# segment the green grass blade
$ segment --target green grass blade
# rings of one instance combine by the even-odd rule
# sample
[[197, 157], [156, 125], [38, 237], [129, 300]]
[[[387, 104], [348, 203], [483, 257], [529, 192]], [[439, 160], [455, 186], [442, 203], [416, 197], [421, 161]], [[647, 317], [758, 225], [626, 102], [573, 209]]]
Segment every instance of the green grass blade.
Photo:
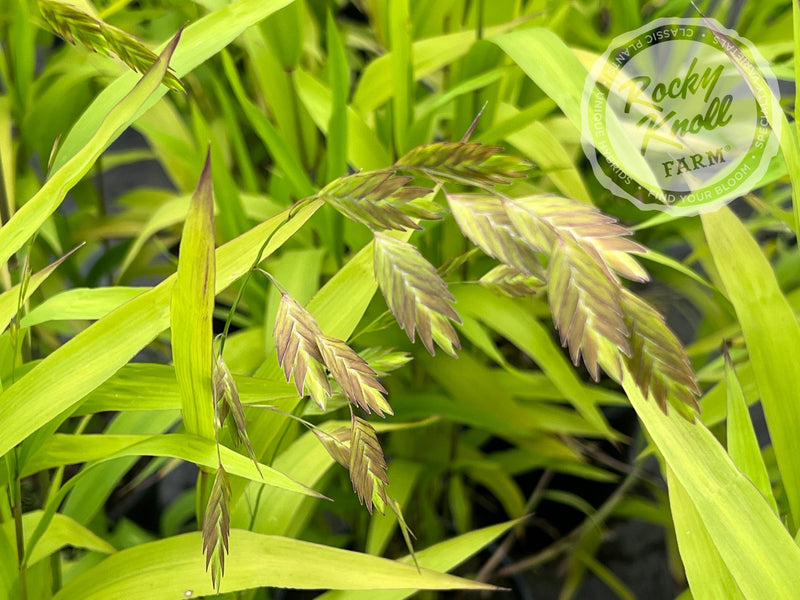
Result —
[[17, 565], [18, 561], [15, 545], [14, 536], [10, 537], [4, 534], [0, 536], [0, 600], [9, 600], [12, 588], [19, 574]]
[[741, 384], [729, 355], [726, 350], [725, 355], [725, 375], [727, 394], [727, 447], [731, 458], [745, 476], [753, 482], [771, 506], [774, 512], [778, 515], [778, 510], [771, 486], [769, 476], [759, 446]]
[[519, 30], [497, 36], [491, 40], [503, 49], [542, 90], [560, 107], [563, 112], [577, 128], [581, 128], [581, 100], [587, 72], [575, 56], [558, 36], [550, 30], [537, 28]]
[[[797, 73], [800, 73], [800, 5], [793, 3], [793, 9], [792, 20], [793, 24], [794, 62], [795, 79], [797, 77]], [[795, 90], [795, 106], [800, 105], [800, 89], [796, 85]], [[800, 137], [800, 125], [795, 120], [795, 135]]]
[[[136, 463], [139, 458], [132, 456], [103, 462], [103, 464], [85, 465], [80, 476], [60, 510], [64, 514], [83, 524], [89, 524], [102, 510], [115, 489], [121, 482], [124, 476]], [[164, 433], [180, 420], [178, 399], [175, 410], [161, 411], [142, 411], [121, 413], [109, 424], [104, 433], [111, 435], [129, 434], [133, 433], [154, 435]], [[50, 435], [31, 454], [53, 439]]]
[[[235, 469], [244, 477], [249, 477], [245, 473], [255, 474], [259, 482], [266, 483], [268, 479], [274, 479], [277, 484], [283, 487], [287, 486], [300, 494], [306, 494], [317, 497], [324, 497], [313, 490], [274, 470], [265, 476], [251, 460], [225, 447], [221, 447], [221, 453], [217, 454], [217, 444], [199, 437], [179, 434], [173, 435], [156, 436], [140, 441], [109, 456], [104, 461], [131, 455], [137, 457], [151, 453], [155, 456], [170, 456], [174, 454], [179, 458], [184, 458], [193, 462], [198, 459], [202, 465], [205, 460], [210, 464], [217, 466], [221, 457], [225, 468]], [[103, 466], [102, 461], [91, 464], [77, 475], [69, 479], [48, 501], [42, 516], [25, 549], [25, 559], [26, 563], [42, 537], [65, 497], [78, 484], [82, 482], [84, 477]]]
[[413, 108], [412, 87], [413, 81], [412, 48], [410, 36], [410, 23], [409, 4], [408, 0], [396, 0], [389, 4], [388, 18], [394, 92], [392, 99], [392, 111], [395, 151], [397, 156], [403, 156], [409, 149], [407, 142], [409, 124], [413, 121]]
[[[446, 66], [455, 62], [469, 51], [476, 39], [474, 31], [462, 31], [413, 42], [411, 49], [411, 55], [413, 59], [412, 71], [415, 78], [423, 78]], [[353, 96], [353, 106], [362, 114], [369, 114], [393, 97], [396, 93], [392, 64], [392, 53], [387, 53], [370, 62], [363, 71]], [[484, 32], [488, 35], [495, 35], [513, 28], [517, 23], [511, 22], [489, 28]], [[420, 7], [415, 6], [415, 11]]]
[[[83, 403], [76, 410], [74, 414], [79, 415], [110, 411], [127, 411], [173, 410], [181, 408], [181, 398], [174, 370], [171, 366], [145, 363], [132, 363], [124, 366], [113, 376], [88, 395]], [[297, 399], [297, 394], [294, 386], [283, 379], [268, 379], [235, 375], [239, 391], [240, 399], [243, 404], [264, 403], [271, 403], [286, 399]]]
[[10, 2], [8, 21], [8, 46], [7, 55], [10, 60], [10, 65], [13, 76], [13, 85], [6, 93], [10, 92], [19, 108], [20, 112], [24, 112], [30, 104], [31, 98], [30, 90], [35, 76], [36, 66], [36, 47], [34, 43], [36, 32], [30, 12], [31, 2]]
[[[292, 536], [298, 535], [313, 514], [312, 505], [313, 499], [289, 493], [274, 487], [258, 489], [254, 486], [249, 486], [246, 494], [239, 506], [245, 511], [238, 517], [234, 515], [233, 526], [246, 526], [260, 533]], [[310, 487], [316, 487], [335, 462], [312, 432], [308, 432], [297, 439], [274, 460], [274, 467], [283, 472], [290, 472], [297, 480]], [[328, 431], [333, 428], [326, 424], [322, 428]]]
[[[41, 538], [30, 558], [29, 564], [33, 564], [67, 546], [109, 554], [113, 554], [116, 550], [113, 546], [68, 516], [56, 514]], [[26, 543], [42, 517], [43, 511], [33, 511], [23, 514], [23, 530], [26, 534]], [[13, 535], [13, 522], [7, 522], [2, 525], [7, 534]]]
[[273, 49], [273, 44], [266, 39], [261, 28], [250, 28], [243, 34], [242, 39], [247, 52], [247, 59], [246, 63], [258, 95], [269, 108], [280, 137], [288, 147], [290, 156], [298, 157], [313, 154], [313, 148], [306, 147], [303, 128], [306, 118], [299, 109], [291, 79], [291, 73], [285, 70]]
[[326, 18], [328, 45], [329, 81], [332, 97], [331, 115], [328, 127], [327, 146], [327, 172], [326, 181], [331, 181], [336, 178], [347, 173], [347, 111], [350, 83], [350, 75], [345, 46], [342, 40], [332, 14], [328, 12]]
[[70, 289], [49, 298], [33, 309], [21, 319], [20, 326], [24, 328], [38, 325], [52, 321], [75, 320], [98, 320], [135, 297], [149, 289], [142, 287], [120, 287], [88, 288], [78, 288]]
[[69, 190], [87, 173], [100, 155], [133, 119], [140, 108], [160, 87], [180, 36], [176, 34], [150, 70], [134, 85], [130, 93], [99, 117], [96, 126], [83, 142], [79, 150], [60, 166], [53, 168], [52, 174], [39, 191], [22, 206], [0, 230], [0, 264], [5, 264], [12, 255], [34, 234], [61, 203]]
[[[24, 297], [20, 299], [20, 284], [14, 286], [0, 295], [0, 332], [4, 332], [11, 320], [16, 314], [21, 302], [23, 305], [39, 287], [59, 265], [75, 251], [75, 250], [55, 261], [43, 269], [36, 273], [31, 275], [26, 287]], [[21, 326], [25, 326], [23, 317]]]
[[[413, 566], [376, 557], [277, 536], [269, 536], [236, 529], [230, 534], [230, 554], [226, 562], [225, 577], [221, 584], [221, 592], [228, 592], [265, 586], [307, 589], [495, 589], [490, 586], [425, 569], [418, 573]], [[196, 551], [201, 545], [200, 533], [191, 533], [137, 546], [114, 555], [70, 581], [54, 596], [54, 600], [171, 600], [188, 597], [211, 596], [215, 591], [204, 571], [202, 556]], [[142, 580], [143, 571], [148, 575]]]
[[[88, 461], [100, 461], [129, 456], [154, 456], [176, 458], [214, 469], [218, 465], [216, 444], [212, 441], [189, 434], [141, 435], [77, 435], [55, 434], [26, 465], [24, 473], [29, 475], [49, 468]], [[265, 465], [259, 465], [263, 477], [250, 459], [222, 445], [220, 449], [223, 466], [228, 473], [293, 492], [318, 497], [322, 497], [309, 488], [277, 470]]]
[[[178, 78], [182, 77], [220, 51], [249, 27], [291, 3], [292, 0], [239, 0], [222, 7], [186, 27], [182, 35], [182, 44], [176, 52], [170, 65]], [[119, 77], [107, 87], [101, 93], [87, 109], [63, 141], [53, 161], [53, 170], [58, 169], [86, 145], [93, 132], [97, 130], [105, 114], [130, 91], [136, 80], [135, 74], [128, 73]], [[153, 96], [147, 106], [154, 104], [168, 89], [163, 86]], [[137, 115], [133, 115], [125, 125], [131, 124]]]
[[742, 594], [711, 539], [705, 526], [686, 491], [668, 467], [667, 476], [671, 511], [679, 549], [688, 581], [694, 598], [698, 600], [716, 600], [724, 598], [728, 600], [744, 599]]
[[498, 296], [478, 286], [451, 286], [460, 312], [470, 314], [507, 339], [535, 362], [548, 377], [561, 394], [572, 402], [576, 408], [596, 432], [610, 439], [618, 439], [620, 435], [610, 427], [596, 404], [599, 399], [597, 388], [583, 383], [565, 354], [554, 340], [547, 328], [526, 309], [524, 304], [517, 300]]
[[15, 144], [13, 133], [14, 124], [11, 113], [11, 102], [7, 96], [2, 96], [0, 100], [0, 175], [2, 175], [2, 181], [4, 197], [4, 210], [8, 210], [8, 215], [15, 210], [16, 194], [15, 190], [16, 176], [15, 178], [16, 160]]
[[645, 399], [636, 385], [632, 374], [623, 373], [623, 386], [633, 406], [658, 449], [693, 503], [716, 548], [747, 600], [789, 600], [796, 597], [796, 590], [800, 588], [800, 550], [761, 494], [739, 471], [711, 432], [698, 422], [691, 423], [673, 409], [666, 416], [652, 400]]
[[800, 394], [800, 371], [796, 368], [794, 357], [787, 349], [800, 348], [800, 329], [794, 312], [780, 289], [772, 268], [757, 243], [739, 219], [727, 207], [718, 211], [702, 215], [703, 227], [717, 270], [740, 323], [754, 372], [783, 484], [791, 512], [790, 519], [793, 533], [800, 522], [800, 449], [800, 404], [796, 400]]
[[[777, 85], [774, 90], [761, 74], [759, 70], [727, 35], [717, 29], [712, 22], [707, 21], [707, 26], [711, 29], [721, 46], [747, 83], [754, 97], [767, 119], [771, 128], [777, 135], [783, 157], [785, 161], [791, 183], [794, 222], [793, 227], [796, 234], [800, 231], [800, 199], [797, 195], [800, 188], [800, 143], [797, 126], [791, 126], [777, 96]], [[797, 14], [798, 8], [793, 5], [793, 28], [796, 32], [800, 31], [800, 18]], [[798, 60], [795, 54], [795, 65]]]
[[[588, 73], [575, 54], [554, 32], [543, 28], [527, 28], [496, 36], [490, 40], [498, 45], [528, 76], [547, 96], [554, 101], [578, 131], [582, 131], [582, 122], [581, 105], [584, 92], [584, 87]], [[616, 159], [629, 166], [630, 171], [647, 180], [639, 181], [652, 190], [659, 189], [655, 182], [654, 176], [638, 149], [631, 144], [616, 149], [619, 154]], [[623, 125], [612, 115], [607, 118], [607, 126], [615, 131], [623, 140], [628, 138], [621, 129]]]
[[[329, 10], [326, 15], [327, 52], [328, 56], [328, 82], [332, 97], [331, 113], [327, 132], [325, 181], [329, 182], [340, 176], [347, 174], [348, 168], [347, 148], [348, 144], [347, 132], [348, 128], [348, 103], [350, 91], [350, 71], [347, 59], [346, 48], [332, 14]], [[330, 249], [338, 266], [344, 264], [344, 216], [335, 211], [327, 209], [321, 213], [320, 228], [324, 244]]]
[[[348, 107], [347, 116], [348, 161], [357, 168], [369, 170], [384, 168], [392, 162], [389, 152], [384, 148], [374, 131], [367, 125], [363, 119], [352, 107]], [[327, 135], [332, 113], [332, 93], [327, 87], [308, 72], [298, 68], [294, 73], [294, 81], [298, 96], [319, 129]]]
[[[418, 477], [424, 467], [419, 463], [401, 459], [391, 460], [388, 471], [390, 479], [392, 497], [400, 504], [401, 508], [405, 508], [410, 498]], [[391, 510], [382, 515], [376, 512], [371, 516], [365, 549], [368, 554], [380, 555], [384, 552], [398, 526], [398, 521], [396, 516]]]
[[163, 97], [143, 114], [138, 117], [133, 125], [146, 139], [148, 144], [170, 178], [180, 191], [189, 195], [196, 185], [198, 164], [203, 160], [205, 147], [196, 143], [194, 136], [185, 122], [184, 117], [170, 99]]
[[214, 202], [211, 162], [211, 156], [209, 152], [184, 225], [175, 284], [172, 291], [170, 310], [173, 358], [176, 376], [181, 393], [183, 419], [187, 432], [208, 439], [214, 439], [214, 404], [212, 379], [213, 343], [212, 317], [214, 305], [214, 284], [216, 269], [215, 255]]
[[[438, 571], [447, 571], [453, 569], [516, 525], [520, 521], [511, 521], [473, 531], [439, 543], [416, 553], [416, 557], [420, 566]], [[397, 590], [382, 592], [344, 591], [331, 591], [319, 596], [316, 600], [403, 600], [413, 595], [413, 592]], [[413, 564], [413, 558], [409, 555], [398, 560], [408, 564]]]
[[270, 42], [277, 59], [283, 70], [290, 71], [297, 67], [302, 57], [304, 37], [303, 33], [303, 2], [297, 2], [282, 9], [266, 20], [261, 28]]
[[236, 98], [255, 132], [262, 141], [292, 187], [297, 198], [302, 198], [312, 195], [316, 191], [300, 161], [287, 142], [269, 120], [247, 96], [241, 82], [234, 63], [227, 52], [222, 52], [222, 58], [223, 66], [229, 83]]

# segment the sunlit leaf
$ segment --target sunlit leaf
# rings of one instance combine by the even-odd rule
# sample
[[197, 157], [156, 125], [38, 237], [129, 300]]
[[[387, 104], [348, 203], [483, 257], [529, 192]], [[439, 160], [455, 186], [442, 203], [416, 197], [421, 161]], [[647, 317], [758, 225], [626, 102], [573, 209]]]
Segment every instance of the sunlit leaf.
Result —
[[[425, 569], [419, 573], [413, 566], [372, 556], [278, 536], [263, 535], [233, 528], [230, 535], [231, 552], [226, 565], [226, 575], [221, 587], [222, 593], [265, 586], [308, 589], [373, 590], [418, 589], [497, 589], [492, 586]], [[148, 600], [170, 600], [187, 597], [187, 590], [193, 598], [210, 595], [216, 591], [204, 574], [203, 559], [194, 552], [200, 541], [200, 533], [191, 533], [136, 546], [118, 553], [73, 578], [54, 596], [54, 600], [127, 600], [140, 596], [145, 584]], [[459, 541], [446, 556], [467, 547], [474, 551], [479, 539], [481, 545], [487, 543], [487, 530]], [[491, 530], [493, 538], [509, 526], [504, 524]], [[352, 577], [354, 573], [368, 573], [369, 577]], [[144, 583], [141, 574], [145, 569], [148, 579]]]
[[171, 296], [170, 313], [173, 361], [182, 399], [182, 412], [187, 431], [210, 439], [214, 439], [214, 409], [212, 375], [213, 360], [212, 356], [213, 342], [212, 319], [215, 300], [214, 287], [216, 269], [214, 227], [214, 199], [210, 157], [209, 153], [189, 209], [182, 235], [176, 282]]

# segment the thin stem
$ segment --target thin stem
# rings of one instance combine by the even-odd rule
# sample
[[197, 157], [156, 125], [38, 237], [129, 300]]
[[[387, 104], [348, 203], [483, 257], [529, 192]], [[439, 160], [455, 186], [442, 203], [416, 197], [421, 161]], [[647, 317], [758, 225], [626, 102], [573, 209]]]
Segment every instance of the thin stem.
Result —
[[[44, 505], [47, 506], [56, 500], [59, 490], [61, 489], [65, 467], [63, 465], [55, 469], [51, 478], [48, 493]], [[85, 430], [88, 426], [92, 418], [93, 414], [87, 414], [81, 418], [72, 434], [76, 436], [82, 435]]]
[[9, 494], [11, 497], [12, 511], [15, 528], [16, 546], [18, 558], [20, 600], [28, 600], [25, 558], [24, 533], [22, 519], [22, 504], [21, 481], [18, 471], [18, 449], [16, 446], [13, 451], [13, 481], [9, 486]]
[[[107, 216], [106, 199], [105, 193], [103, 159], [102, 154], [96, 161], [94, 168], [95, 172], [95, 185], [97, 193], [97, 204], [98, 216], [102, 219]], [[104, 252], [108, 252], [110, 248], [110, 243], [108, 238], [103, 235], [102, 244]]]
[[[298, 421], [312, 431], [322, 431], [314, 425], [298, 416], [281, 410], [269, 405], [249, 405], [255, 408], [262, 408], [276, 412], [291, 419]], [[269, 459], [265, 464], [272, 466], [280, 446], [288, 430], [288, 423], [282, 426], [281, 431], [271, 450], [271, 455]], [[257, 494], [255, 505], [252, 509], [251, 514], [249, 530], [252, 531], [255, 524], [255, 520], [258, 513], [265, 484], [262, 484]], [[298, 404], [295, 409], [301, 414], [305, 408], [305, 403], [301, 397]], [[322, 432], [328, 435], [327, 432]]]
[[[481, 582], [488, 582], [492, 577], [496, 568], [504, 559], [519, 536], [520, 532], [519, 528], [514, 528], [505, 538], [479, 572], [475, 580]], [[547, 470], [541, 476], [525, 507], [525, 513], [530, 514], [540, 502], [553, 476], [552, 470]]]
[[295, 203], [295, 205], [288, 210], [285, 221], [277, 227], [269, 234], [259, 250], [258, 254], [251, 266], [246, 273], [243, 281], [228, 314], [220, 341], [220, 345], [219, 354], [222, 355], [233, 317], [243, 296], [246, 287], [253, 272], [261, 261], [264, 253], [268, 245], [274, 236], [297, 212], [306, 203], [313, 198], [306, 198]]
[[[11, 325], [10, 332], [13, 348], [13, 354], [11, 368], [11, 379], [12, 385], [16, 380], [16, 369], [18, 356], [21, 356], [20, 346], [25, 340], [20, 341], [19, 337], [20, 331], [19, 324], [21, 320], [26, 297], [30, 281], [31, 271], [30, 257], [32, 249], [36, 236], [34, 235], [27, 249], [21, 270], [20, 281], [15, 318]], [[23, 333], [23, 337], [27, 336], [27, 333]]]
[[597, 511], [567, 535], [539, 553], [517, 562], [504, 568], [497, 572], [498, 576], [511, 576], [519, 572], [549, 561], [573, 547], [575, 543], [591, 529], [600, 526], [610, 515], [617, 505], [638, 480], [643, 467], [641, 463], [636, 463], [631, 471], [619, 486]]
[[62, 579], [61, 556], [59, 552], [54, 552], [50, 557], [50, 566], [52, 582], [51, 589], [53, 595], [61, 589], [62, 585]]

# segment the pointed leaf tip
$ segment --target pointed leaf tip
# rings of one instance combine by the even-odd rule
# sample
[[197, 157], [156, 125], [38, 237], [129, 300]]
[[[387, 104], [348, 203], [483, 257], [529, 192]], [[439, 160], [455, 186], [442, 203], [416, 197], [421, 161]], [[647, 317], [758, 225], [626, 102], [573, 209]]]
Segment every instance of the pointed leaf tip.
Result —
[[[213, 205], [213, 178], [212, 165], [211, 150], [209, 145], [203, 167], [194, 194], [200, 200], [205, 204], [211, 199]], [[213, 209], [212, 211], [212, 218], [213, 216]]]

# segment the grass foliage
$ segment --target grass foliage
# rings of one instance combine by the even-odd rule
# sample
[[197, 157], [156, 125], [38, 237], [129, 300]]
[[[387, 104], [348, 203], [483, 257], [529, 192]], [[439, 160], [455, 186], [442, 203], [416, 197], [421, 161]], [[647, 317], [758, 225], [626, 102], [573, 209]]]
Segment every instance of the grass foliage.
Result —
[[[798, 258], [792, 182], [796, 179], [797, 130], [780, 111], [782, 156], [773, 161], [759, 189], [729, 208], [697, 217], [652, 216], [613, 196], [595, 181], [581, 151], [579, 106], [586, 71], [614, 37], [657, 17], [694, 14], [685, 2], [336, 0], [131, 1], [0, 0], [0, 599], [168, 599], [206, 596], [266, 600], [279, 588], [319, 589], [321, 599], [436, 597], [437, 590], [496, 590], [498, 586], [535, 586], [536, 567], [552, 563], [561, 577], [559, 599], [579, 598], [587, 577], [598, 579], [618, 598], [634, 598], [629, 577], [602, 564], [602, 551], [615, 522], [638, 519], [665, 528], [676, 597], [794, 598], [800, 586], [800, 407]], [[797, 4], [768, 0], [756, 3], [698, 1], [698, 8], [758, 44], [780, 78], [794, 83], [800, 16]], [[181, 463], [195, 464], [196, 484], [181, 489], [148, 524], [126, 512], [126, 502], [173, 478]], [[762, 405], [770, 438], [759, 442], [749, 407]], [[664, 480], [643, 475], [643, 460], [656, 455]], [[600, 500], [580, 493], [596, 482], [611, 490]], [[157, 187], [138, 179], [145, 168], [166, 180]], [[136, 175], [118, 192], [108, 185], [123, 172]], [[634, 410], [642, 429], [623, 427]], [[560, 513], [574, 516], [568, 525], [549, 520]], [[133, 147], [114, 143], [135, 131]]]

